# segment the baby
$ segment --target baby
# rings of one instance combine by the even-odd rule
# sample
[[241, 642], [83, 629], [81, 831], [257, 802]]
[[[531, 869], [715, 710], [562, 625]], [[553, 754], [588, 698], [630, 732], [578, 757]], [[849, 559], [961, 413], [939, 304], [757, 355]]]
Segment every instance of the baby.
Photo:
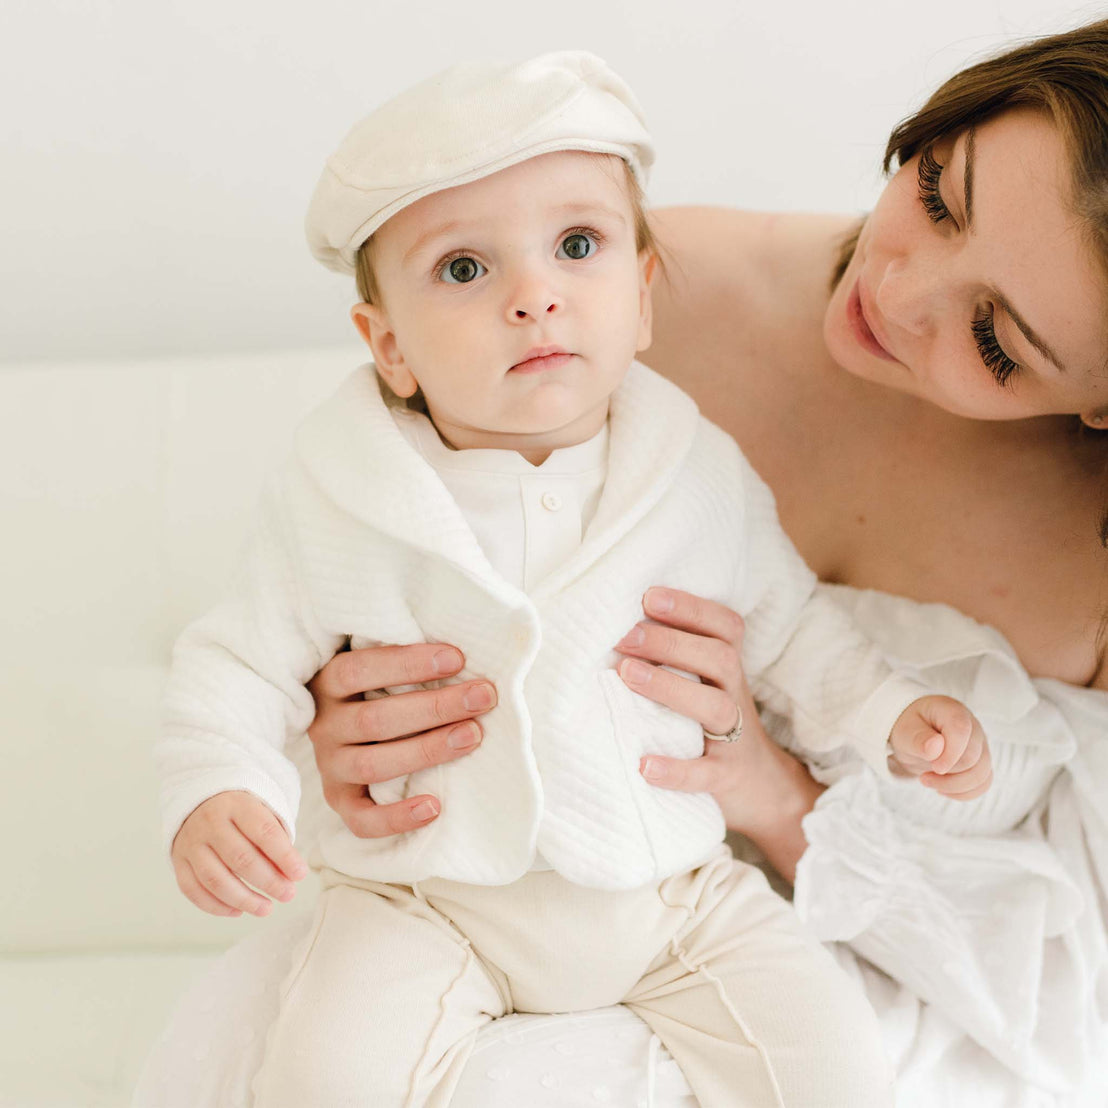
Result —
[[568, 51], [514, 66], [460, 65], [392, 100], [354, 128], [328, 163], [307, 215], [312, 252], [329, 267], [358, 275], [365, 300], [352, 314], [374, 357], [301, 426], [290, 462], [270, 485], [236, 594], [185, 632], [176, 648], [160, 748], [167, 836], [181, 889], [200, 907], [224, 914], [238, 878], [286, 868], [300, 785], [285, 747], [311, 724], [313, 703], [303, 684], [343, 646], [442, 640], [464, 649], [468, 676], [487, 676], [499, 691], [479, 749], [464, 759], [373, 788], [380, 803], [429, 790], [443, 803], [436, 822], [394, 839], [358, 840], [333, 815], [312, 856], [325, 885], [310, 935], [291, 966], [254, 1090], [256, 1108], [446, 1106], [480, 1026], [512, 1011], [555, 1012], [626, 1003], [652, 1028], [678, 1060], [703, 1108], [773, 1105], [856, 1108], [893, 1103], [876, 1021], [859, 991], [754, 869], [732, 859], [713, 798], [651, 788], [637, 769], [644, 753], [697, 757], [706, 739], [699, 725], [629, 691], [615, 671], [613, 646], [638, 617], [643, 590], [658, 583], [724, 601], [744, 617], [743, 669], [759, 697], [787, 715], [808, 749], [855, 748], [877, 773], [950, 767], [981, 734], [967, 709], [893, 673], [842, 612], [813, 592], [816, 581], [780, 528], [771, 495], [728, 436], [699, 416], [691, 398], [633, 359], [651, 341], [650, 281], [657, 261], [640, 197], [653, 152], [635, 98], [597, 57]]

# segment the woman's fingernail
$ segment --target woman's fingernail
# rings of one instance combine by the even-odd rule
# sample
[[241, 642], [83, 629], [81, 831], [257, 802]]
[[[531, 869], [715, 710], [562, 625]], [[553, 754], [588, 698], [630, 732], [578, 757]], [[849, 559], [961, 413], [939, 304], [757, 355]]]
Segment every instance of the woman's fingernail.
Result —
[[648, 780], [654, 782], [659, 782], [664, 780], [666, 775], [664, 765], [656, 759], [650, 758], [646, 758], [643, 762], [641, 770], [643, 777]]
[[479, 711], [491, 708], [495, 701], [495, 694], [491, 685], [485, 684], [480, 684], [469, 689], [464, 696], [463, 703], [466, 709], [472, 711]]
[[664, 615], [672, 611], [674, 607], [674, 600], [671, 594], [666, 590], [655, 587], [648, 589], [644, 597], [644, 605], [648, 611], [654, 614]]
[[652, 670], [650, 666], [633, 659], [623, 661], [619, 668], [621, 675], [628, 683], [638, 685], [645, 685], [651, 680]]
[[433, 671], [437, 674], [453, 674], [460, 668], [463, 662], [462, 656], [457, 650], [446, 648], [436, 652], [431, 659]]
[[639, 626], [635, 625], [620, 641], [617, 646], [623, 647], [636, 648], [642, 646], [645, 638], [644, 630]]
[[476, 745], [480, 739], [480, 732], [478, 727], [470, 720], [455, 727], [448, 733], [447, 740], [448, 747], [453, 750], [464, 750]]
[[419, 822], [424, 822], [436, 816], [438, 813], [437, 805], [431, 800], [424, 800], [415, 806], [411, 811], [412, 817]]

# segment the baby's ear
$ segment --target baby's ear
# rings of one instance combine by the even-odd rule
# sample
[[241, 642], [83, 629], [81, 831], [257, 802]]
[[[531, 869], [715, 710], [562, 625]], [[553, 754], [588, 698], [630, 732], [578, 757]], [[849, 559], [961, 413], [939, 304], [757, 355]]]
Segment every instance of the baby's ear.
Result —
[[351, 317], [355, 326], [372, 351], [377, 371], [397, 396], [404, 398], [412, 396], [418, 389], [418, 383], [407, 366], [387, 316], [383, 309], [376, 305], [363, 302], [352, 306]]

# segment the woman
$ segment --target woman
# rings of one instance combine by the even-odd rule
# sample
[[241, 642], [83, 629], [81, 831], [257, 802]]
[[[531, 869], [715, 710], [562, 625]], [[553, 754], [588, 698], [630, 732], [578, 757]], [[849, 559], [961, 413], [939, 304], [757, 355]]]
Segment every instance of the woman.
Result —
[[[1107, 506], [1108, 412], [1108, 20], [1010, 52], [955, 76], [890, 138], [886, 164], [900, 166], [867, 221], [691, 209], [660, 213], [656, 229], [669, 250], [669, 281], [655, 291], [656, 339], [645, 360], [690, 392], [707, 415], [732, 434], [776, 493], [783, 525], [814, 568], [886, 649], [922, 672], [939, 668], [986, 724], [1004, 786], [955, 814], [944, 803], [878, 787], [868, 775], [807, 768], [769, 741], [756, 720], [737, 662], [742, 625], [720, 606], [657, 588], [644, 597], [645, 619], [619, 646], [627, 685], [725, 733], [741, 707], [748, 722], [742, 743], [714, 745], [695, 763], [648, 756], [640, 769], [657, 786], [715, 793], [733, 830], [753, 842], [795, 891], [797, 907], [824, 939], [840, 939], [886, 1023], [908, 1104], [1105, 1103], [1105, 1029], [1096, 998], [1108, 990], [1103, 899], [1108, 883], [1108, 831], [1098, 801], [1108, 789], [1108, 677], [1103, 637], [1108, 558], [1100, 542], [1100, 518]], [[436, 818], [433, 796], [374, 808], [364, 786], [467, 753], [480, 739], [479, 717], [496, 693], [479, 680], [364, 702], [364, 692], [451, 676], [461, 659], [439, 645], [340, 654], [312, 683], [319, 711], [311, 733], [327, 800], [359, 835], [395, 834]], [[698, 674], [702, 685], [658, 666]]]

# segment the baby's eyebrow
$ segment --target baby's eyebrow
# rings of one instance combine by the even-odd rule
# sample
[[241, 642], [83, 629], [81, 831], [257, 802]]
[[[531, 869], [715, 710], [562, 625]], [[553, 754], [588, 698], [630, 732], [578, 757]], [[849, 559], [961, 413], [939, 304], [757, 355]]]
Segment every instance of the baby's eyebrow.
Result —
[[625, 225], [627, 221], [623, 213], [607, 205], [590, 201], [572, 201], [559, 205], [551, 210], [556, 214], [575, 214], [579, 215], [602, 214], [616, 220]]
[[449, 221], [442, 224], [435, 225], [422, 233], [405, 253], [402, 260], [406, 263], [423, 250], [434, 240], [452, 233], [460, 229], [462, 225], [456, 221]]

